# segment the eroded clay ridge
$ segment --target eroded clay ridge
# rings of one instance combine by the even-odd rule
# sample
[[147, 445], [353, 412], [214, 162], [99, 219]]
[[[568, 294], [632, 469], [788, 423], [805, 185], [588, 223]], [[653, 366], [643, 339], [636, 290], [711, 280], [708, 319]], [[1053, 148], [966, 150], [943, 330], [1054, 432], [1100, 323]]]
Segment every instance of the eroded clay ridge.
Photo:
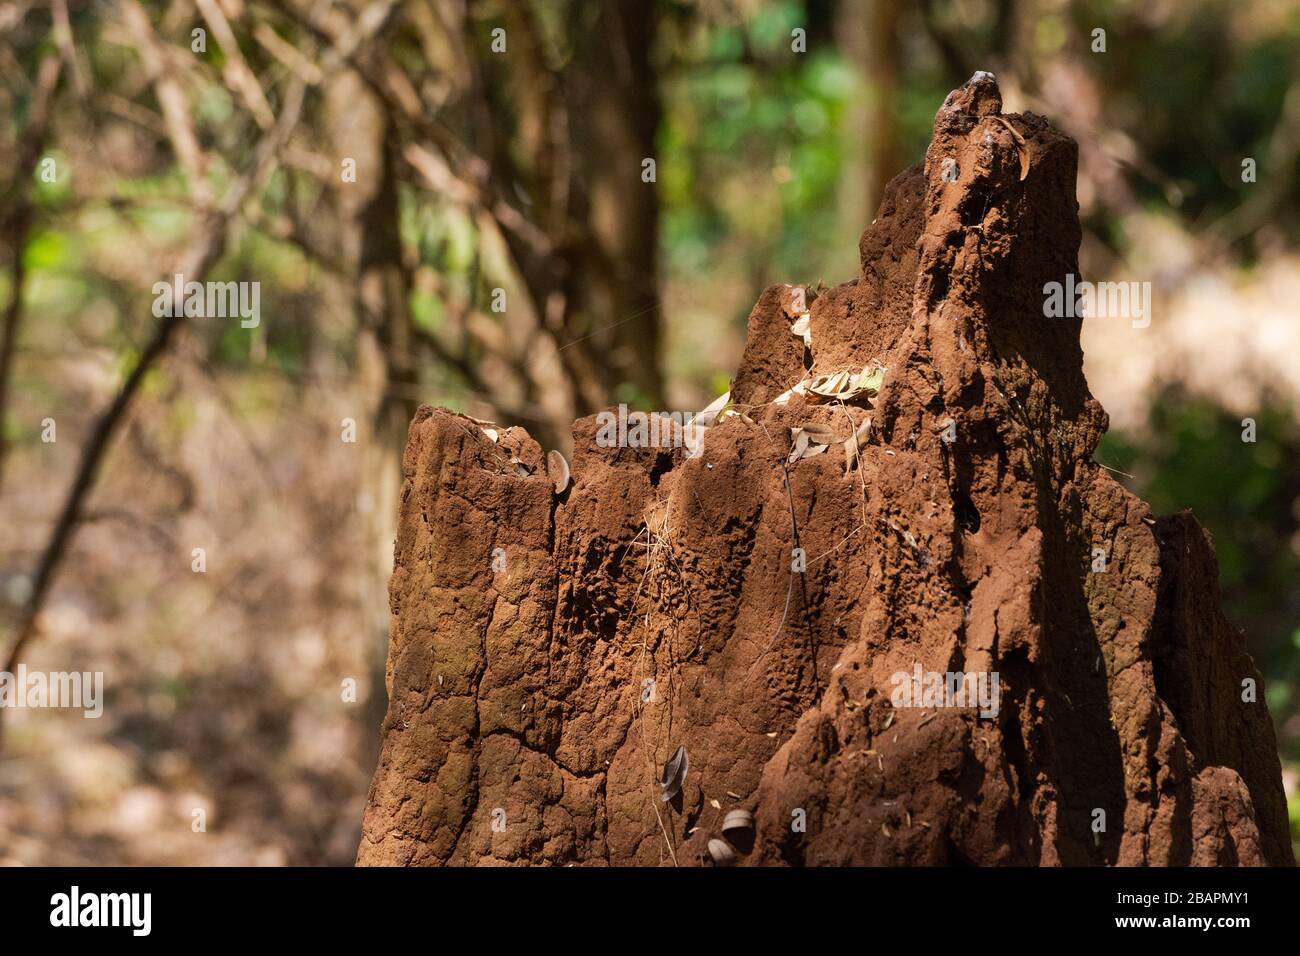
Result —
[[[539, 447], [521, 428], [498, 432], [446, 411], [422, 407], [410, 429], [391, 597], [390, 705], [357, 860], [362, 864], [711, 864], [716, 856], [742, 864], [1292, 864], [1279, 762], [1258, 672], [1218, 606], [1217, 566], [1208, 536], [1188, 513], [1158, 519], [1092, 459], [1107, 419], [1082, 377], [1078, 319], [1044, 319], [1043, 285], [1077, 271], [1076, 145], [1035, 114], [1004, 115], [994, 78], [979, 73], [940, 108], [925, 163], [896, 177], [861, 242], [861, 275], [831, 290], [770, 287], [755, 305], [729, 411], [703, 433], [703, 449], [603, 447], [596, 417], [575, 423], [571, 484], [556, 494]], [[998, 706], [893, 706], [898, 673], [997, 675]], [[662, 766], [683, 745], [690, 763], [680, 794], [661, 801]], [[726, 812], [750, 810], [754, 828], [721, 832]]]

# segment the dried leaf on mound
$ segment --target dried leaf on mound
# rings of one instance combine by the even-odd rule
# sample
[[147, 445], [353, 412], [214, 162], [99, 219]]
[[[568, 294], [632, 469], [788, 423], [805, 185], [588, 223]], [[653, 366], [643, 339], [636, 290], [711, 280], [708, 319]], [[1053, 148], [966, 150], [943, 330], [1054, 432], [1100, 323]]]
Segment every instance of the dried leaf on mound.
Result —
[[858, 427], [855, 433], [845, 441], [845, 457], [846, 461], [845, 468], [846, 474], [857, 464], [861, 447], [865, 445], [871, 429], [871, 418], [867, 416]]
[[805, 347], [811, 348], [812, 342], [810, 319], [810, 313], [806, 312], [799, 316], [794, 323], [790, 326], [790, 330], [793, 335], [802, 338]]

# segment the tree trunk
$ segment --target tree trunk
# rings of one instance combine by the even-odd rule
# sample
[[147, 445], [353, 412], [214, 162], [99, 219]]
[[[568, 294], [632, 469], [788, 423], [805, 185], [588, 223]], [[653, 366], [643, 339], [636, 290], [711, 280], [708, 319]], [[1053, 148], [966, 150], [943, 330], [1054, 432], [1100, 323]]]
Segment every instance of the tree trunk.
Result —
[[346, 73], [331, 85], [329, 95], [334, 121], [331, 133], [337, 157], [356, 160], [356, 183], [341, 182], [339, 197], [345, 262], [350, 278], [358, 333], [357, 354], [359, 390], [363, 405], [356, 417], [358, 447], [361, 457], [358, 504], [367, 548], [363, 611], [368, 631], [366, 646], [370, 668], [369, 691], [363, 713], [364, 737], [371, 761], [377, 753], [376, 731], [387, 705], [384, 677], [390, 618], [386, 594], [391, 571], [403, 447], [415, 407], [416, 367], [406, 273], [403, 269], [395, 163], [397, 146], [386, 110], [355, 73]]
[[663, 381], [660, 366], [660, 311], [658, 285], [658, 183], [643, 181], [643, 162], [658, 158], [655, 143], [661, 112], [656, 76], [650, 60], [655, 34], [655, 5], [641, 0], [600, 0], [598, 16], [567, 73], [569, 84], [578, 94], [569, 111], [574, 130], [575, 188], [584, 204], [589, 245], [575, 249], [570, 262], [579, 309], [587, 320], [595, 351], [604, 359], [605, 403], [616, 401], [615, 386], [624, 381], [635, 387], [635, 398], [651, 407], [663, 408]]

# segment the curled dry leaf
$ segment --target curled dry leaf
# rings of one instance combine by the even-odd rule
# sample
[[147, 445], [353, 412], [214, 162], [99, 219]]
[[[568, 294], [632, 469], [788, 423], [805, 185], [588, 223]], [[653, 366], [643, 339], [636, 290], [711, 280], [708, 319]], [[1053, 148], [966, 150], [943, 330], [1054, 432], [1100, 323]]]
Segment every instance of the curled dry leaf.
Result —
[[754, 830], [754, 820], [751, 812], [742, 808], [737, 808], [729, 812], [724, 818], [721, 828], [724, 835], [731, 831]]
[[813, 422], [805, 422], [799, 427], [810, 436], [810, 441], [821, 444], [829, 444], [834, 443], [838, 440], [833, 429], [826, 425]]
[[678, 747], [673, 755], [664, 766], [661, 781], [661, 801], [666, 802], [672, 800], [681, 790], [688, 771], [689, 763], [686, 747], [683, 745]]
[[495, 428], [487, 427], [482, 427], [481, 430], [492, 442], [496, 443], [499, 439], [499, 433]]
[[870, 432], [871, 424], [871, 419], [868, 415], [860, 424], [854, 434], [845, 441], [846, 475], [857, 463], [861, 449], [865, 444]]
[[802, 313], [790, 327], [791, 334], [796, 336], [802, 338], [805, 347], [811, 348], [812, 342], [810, 319], [810, 313]]
[[511, 463], [514, 467], [515, 472], [518, 476], [523, 477], [529, 476], [531, 472], [530, 468], [521, 460], [517, 458], [512, 458]]
[[886, 369], [873, 362], [856, 372], [845, 370], [819, 376], [807, 384], [807, 391], [819, 399], [830, 399], [849, 400], [864, 394], [869, 397], [878, 394]]
[[569, 484], [570, 476], [570, 470], [567, 462], [563, 455], [557, 450], [551, 450], [547, 456], [547, 472], [555, 490], [556, 494], [562, 494]]
[[709, 854], [715, 865], [722, 866], [730, 866], [736, 861], [735, 853], [731, 846], [721, 839], [714, 838], [709, 840], [707, 847]]
[[810, 458], [825, 451], [829, 445], [839, 442], [834, 432], [829, 426], [813, 422], [806, 422], [791, 430], [792, 440], [792, 447], [788, 462], [792, 463], [803, 458]]
[[816, 377], [808, 386], [809, 391], [816, 395], [826, 398], [836, 398], [847, 397], [846, 393], [851, 392], [853, 377], [848, 371], [840, 371]]
[[802, 458], [809, 445], [809, 436], [802, 428], [797, 428], [792, 431], [792, 447], [787, 462], [792, 463]]
[[1023, 181], [1028, 175], [1030, 163], [1028, 150], [1026, 141], [1023, 136], [1005, 117], [996, 117], [1011, 134], [1017, 147], [1020, 169], [1019, 181]]
[[691, 423], [702, 427], [713, 424], [727, 407], [730, 401], [730, 392], [728, 391], [717, 398], [691, 419]]

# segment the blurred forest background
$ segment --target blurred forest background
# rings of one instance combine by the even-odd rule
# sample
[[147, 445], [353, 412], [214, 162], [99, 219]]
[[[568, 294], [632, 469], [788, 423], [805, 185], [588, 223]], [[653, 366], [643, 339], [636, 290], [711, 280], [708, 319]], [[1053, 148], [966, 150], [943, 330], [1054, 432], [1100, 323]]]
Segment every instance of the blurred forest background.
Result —
[[[1292, 0], [222, 0], [12, 0], [0, 3], [0, 503], [0, 650], [38, 670], [105, 671], [108, 703], [100, 721], [67, 710], [7, 711], [0, 767], [0, 862], [31, 864], [347, 864], [353, 860], [384, 700], [388, 573], [404, 430], [419, 401], [530, 429], [545, 446], [567, 449], [572, 418], [622, 400], [643, 408], [698, 409], [729, 386], [752, 302], [772, 282], [842, 282], [857, 271], [857, 241], [889, 176], [922, 158], [936, 108], [976, 68], [997, 73], [1009, 111], [1038, 111], [1079, 140], [1084, 276], [1153, 282], [1153, 324], [1084, 323], [1088, 381], [1113, 418], [1098, 458], [1162, 513], [1191, 507], [1215, 536], [1227, 615], [1247, 632], [1280, 737], [1294, 835], [1300, 835], [1300, 232], [1300, 7]], [[259, 281], [262, 321], [153, 315], [153, 284], [179, 271], [188, 279]], [[1257, 443], [1242, 443], [1242, 418], [1257, 420]], [[656, 183], [642, 183], [642, 159], [656, 160]]]

